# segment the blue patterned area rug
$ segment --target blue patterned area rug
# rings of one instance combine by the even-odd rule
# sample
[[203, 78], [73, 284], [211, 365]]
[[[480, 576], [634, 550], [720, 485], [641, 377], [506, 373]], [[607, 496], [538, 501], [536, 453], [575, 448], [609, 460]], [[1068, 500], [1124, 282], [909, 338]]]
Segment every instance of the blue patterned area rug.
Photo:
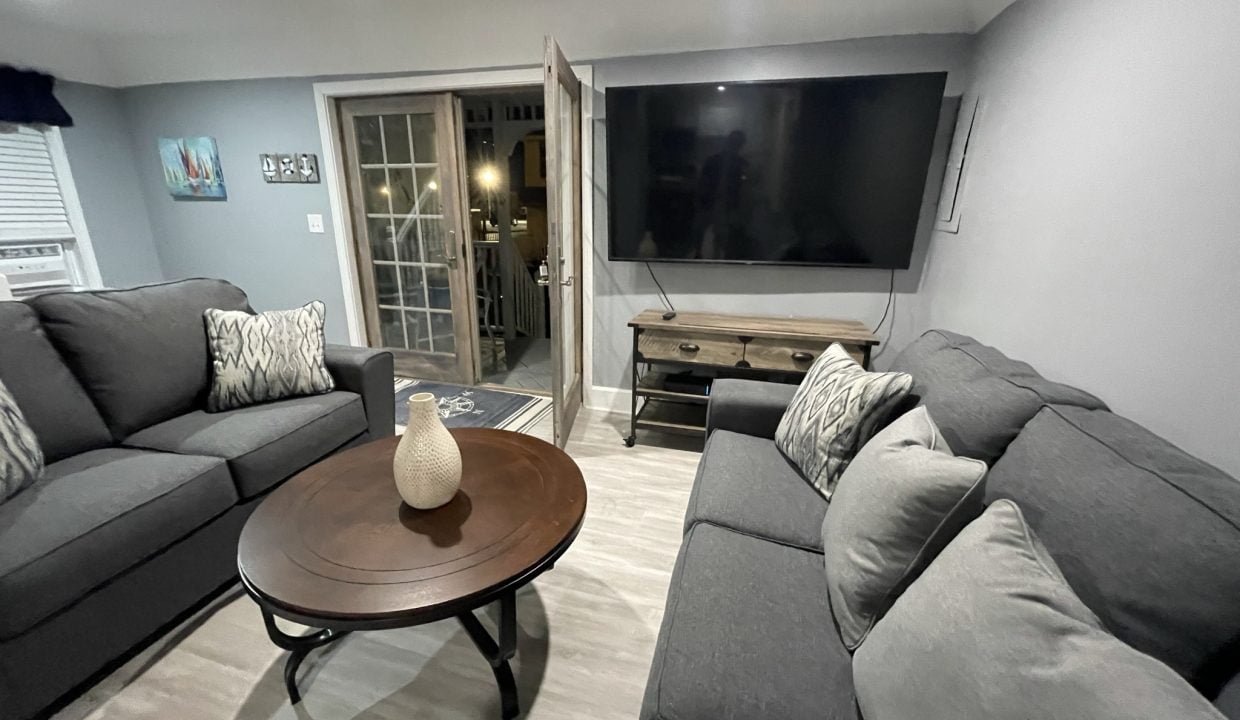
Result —
[[430, 392], [437, 398], [439, 413], [446, 427], [480, 427], [506, 429], [521, 432], [528, 430], [551, 411], [552, 401], [550, 397], [495, 389], [470, 387], [420, 380], [396, 378], [395, 420], [400, 433], [408, 421], [407, 399], [412, 395], [421, 392]]

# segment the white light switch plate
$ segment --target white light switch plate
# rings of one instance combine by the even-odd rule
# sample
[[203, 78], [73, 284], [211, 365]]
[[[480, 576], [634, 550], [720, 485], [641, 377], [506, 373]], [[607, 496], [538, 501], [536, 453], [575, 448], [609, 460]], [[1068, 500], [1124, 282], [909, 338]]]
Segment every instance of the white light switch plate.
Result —
[[314, 233], [324, 233], [323, 214], [308, 214], [307, 219], [309, 232]]

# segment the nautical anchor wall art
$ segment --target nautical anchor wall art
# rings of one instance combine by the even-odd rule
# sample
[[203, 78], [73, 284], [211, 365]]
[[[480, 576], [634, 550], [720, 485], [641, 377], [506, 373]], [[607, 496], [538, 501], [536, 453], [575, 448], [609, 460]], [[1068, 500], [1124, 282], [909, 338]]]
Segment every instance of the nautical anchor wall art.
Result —
[[262, 153], [260, 157], [261, 172], [266, 183], [319, 183], [320, 179], [317, 155], [312, 153]]

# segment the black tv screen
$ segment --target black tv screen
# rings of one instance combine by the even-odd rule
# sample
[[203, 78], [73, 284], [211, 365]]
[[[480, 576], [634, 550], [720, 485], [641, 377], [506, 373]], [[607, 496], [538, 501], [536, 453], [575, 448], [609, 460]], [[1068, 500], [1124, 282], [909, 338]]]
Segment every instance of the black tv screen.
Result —
[[613, 87], [606, 90], [610, 259], [684, 261], [908, 268], [946, 83], [946, 72], [742, 83]]

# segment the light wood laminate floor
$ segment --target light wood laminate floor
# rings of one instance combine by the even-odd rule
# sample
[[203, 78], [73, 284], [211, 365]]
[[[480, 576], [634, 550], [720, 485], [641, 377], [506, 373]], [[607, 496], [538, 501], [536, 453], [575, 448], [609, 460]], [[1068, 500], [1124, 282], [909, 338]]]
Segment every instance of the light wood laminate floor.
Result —
[[[643, 443], [629, 450], [622, 445], [628, 418], [582, 410], [567, 450], [583, 470], [589, 493], [587, 515], [577, 541], [554, 567], [518, 594], [518, 653], [512, 665], [519, 687], [523, 716], [532, 720], [556, 718], [632, 719], [637, 716], [681, 533], [683, 517], [701, 447], [700, 441], [643, 434]], [[289, 706], [282, 680], [284, 653], [268, 642], [257, 606], [237, 587], [126, 664], [55, 716], [55, 720], [219, 720], [282, 720], [498, 718], [498, 692], [490, 669], [456, 620], [399, 630], [353, 634], [311, 655], [302, 667], [300, 684], [305, 698], [299, 706]], [[549, 422], [531, 432], [544, 438], [550, 435]], [[484, 620], [494, 632], [493, 614]], [[285, 630], [301, 630], [285, 622]]]

